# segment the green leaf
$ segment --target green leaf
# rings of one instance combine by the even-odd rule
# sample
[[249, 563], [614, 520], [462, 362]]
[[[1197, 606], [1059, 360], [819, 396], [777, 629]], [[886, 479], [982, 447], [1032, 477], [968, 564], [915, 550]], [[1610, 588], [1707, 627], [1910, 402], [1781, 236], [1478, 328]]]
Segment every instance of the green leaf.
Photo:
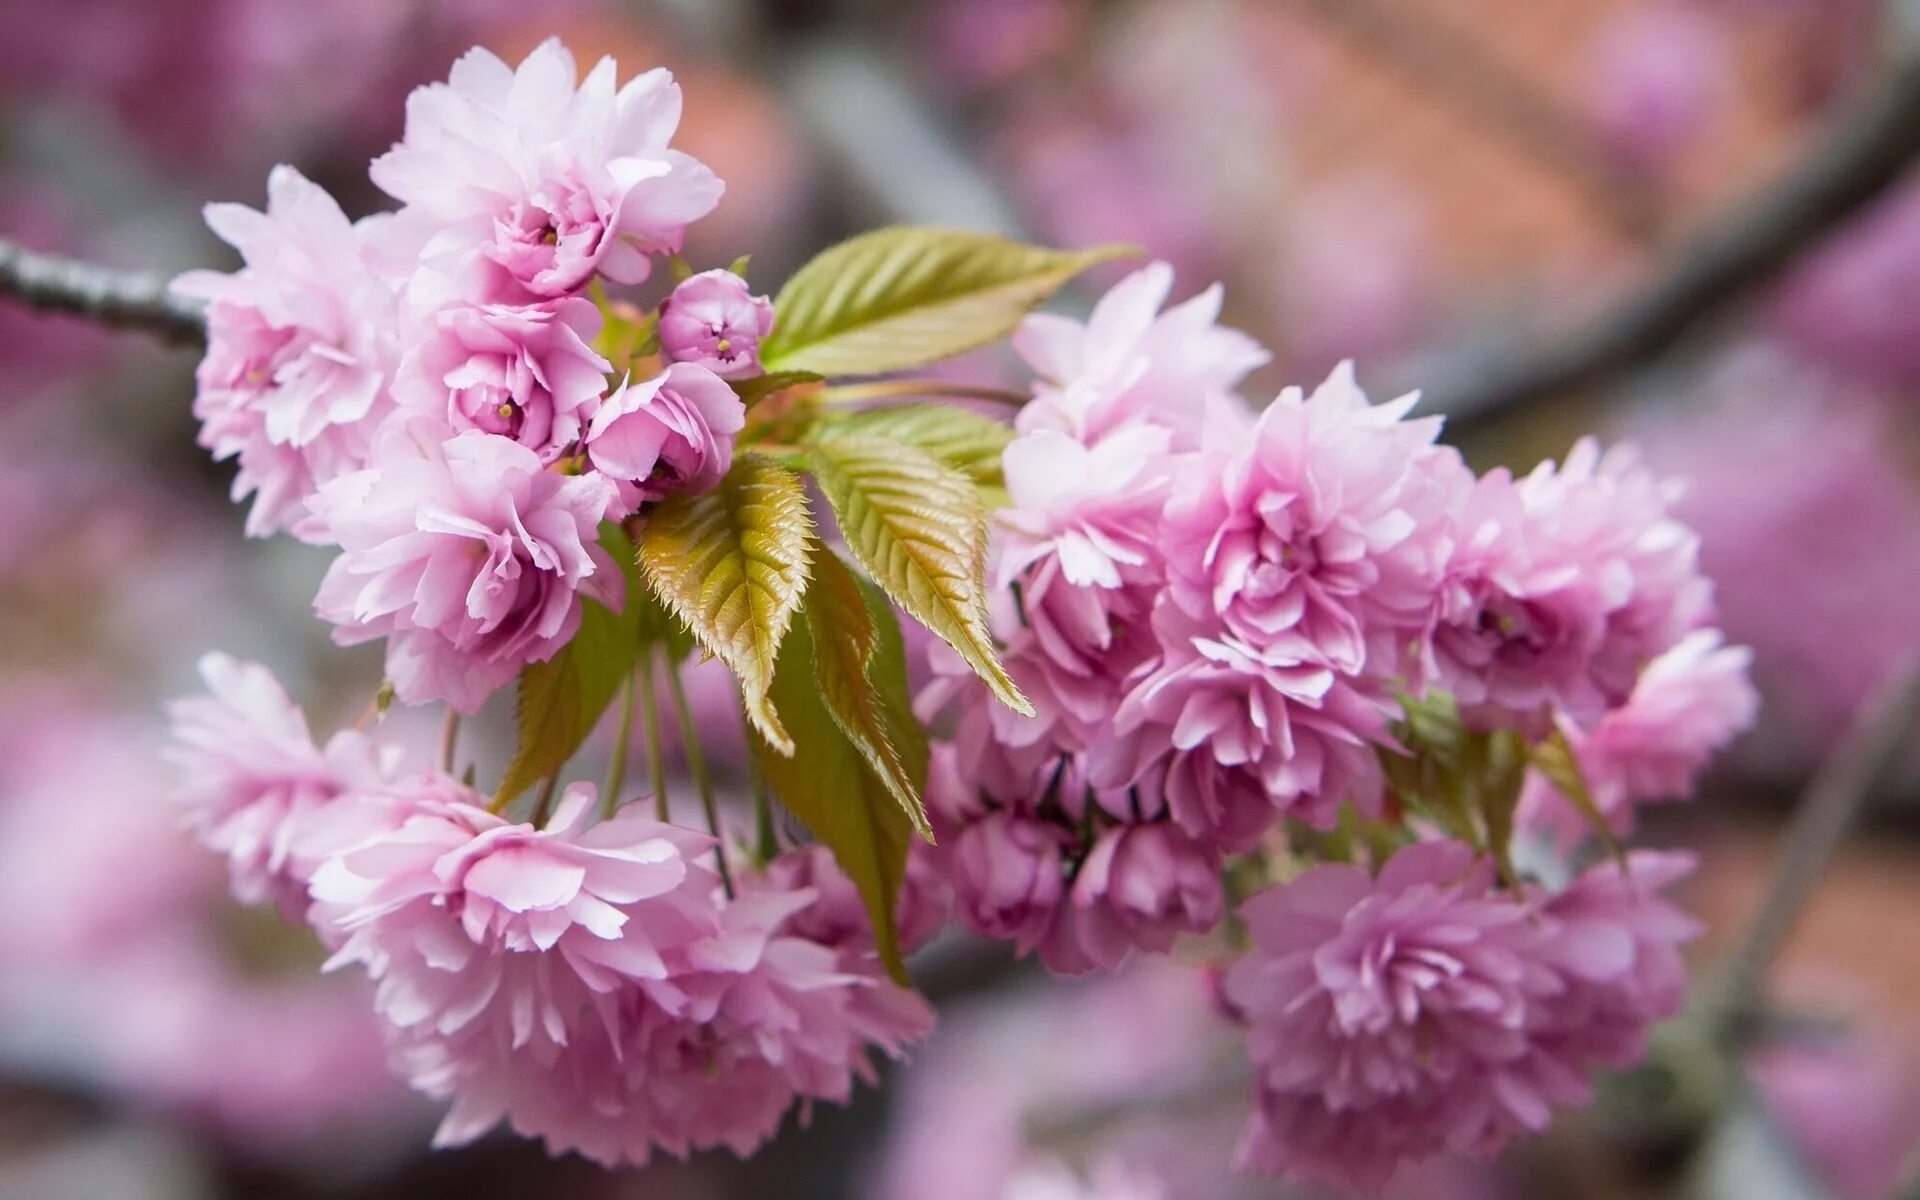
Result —
[[1015, 435], [1010, 425], [954, 406], [933, 404], [879, 408], [851, 414], [825, 427], [820, 436], [826, 438], [851, 435], [884, 437], [911, 445], [967, 476], [980, 488], [1003, 487], [1002, 454]]
[[747, 277], [751, 259], [751, 254], [742, 254], [734, 260], [728, 268], [729, 272], [743, 279]]
[[828, 375], [877, 374], [923, 365], [990, 343], [1009, 333], [1025, 314], [1090, 265], [1135, 253], [1130, 248], [1105, 247], [1071, 253], [1033, 247], [982, 234], [919, 227], [893, 227], [862, 235], [824, 251], [800, 269], [781, 290], [775, 302], [776, 327], [760, 349], [767, 370], [812, 370]]
[[769, 696], [778, 650], [807, 587], [812, 526], [805, 489], [797, 475], [763, 456], [745, 453], [713, 492], [672, 497], [650, 512], [640, 533], [638, 558], [652, 591], [703, 647], [727, 665], [740, 682], [749, 718], [768, 742], [785, 754], [794, 747]]
[[819, 659], [807, 619], [793, 621], [781, 649], [771, 692], [794, 734], [792, 754], [783, 753], [755, 734], [753, 750], [759, 773], [780, 801], [826, 846], [861, 893], [873, 925], [876, 946], [893, 979], [905, 985], [907, 980], [898, 942], [894, 913], [903, 880], [912, 827], [904, 809], [826, 707], [816, 676]]
[[1625, 852], [1613, 828], [1597, 807], [1574, 750], [1563, 731], [1556, 728], [1547, 738], [1533, 746], [1530, 755], [1530, 762], [1575, 809], [1597, 835], [1612, 857], [1624, 863]]
[[893, 625], [893, 642], [899, 642], [891, 606], [872, 603], [857, 577], [831, 551], [818, 550], [812, 557], [814, 577], [806, 596], [805, 613], [814, 647], [814, 659], [820, 696], [837, 726], [892, 795], [921, 836], [931, 843], [933, 836], [921, 798], [927, 763], [926, 739], [906, 700], [903, 652], [897, 660], [899, 689], [882, 685], [880, 673], [894, 674], [895, 662], [880, 662], [882, 621]]
[[610, 611], [592, 599], [583, 599], [580, 628], [572, 640], [549, 660], [528, 665], [522, 672], [518, 684], [517, 744], [495, 798], [505, 803], [538, 781], [556, 774], [580, 747], [633, 670], [639, 645], [638, 622]]
[[823, 381], [823, 377], [816, 373], [804, 371], [786, 371], [766, 374], [738, 380], [730, 381], [732, 388], [745, 404], [750, 406], [760, 399], [795, 386]]
[[1025, 716], [1034, 711], [999, 662], [987, 622], [985, 572], [986, 526], [979, 498], [971, 479], [914, 447], [887, 439], [849, 434], [823, 440], [813, 447], [808, 458], [819, 486], [835, 509], [847, 546], [866, 573], [895, 602], [961, 654], [1003, 703]]

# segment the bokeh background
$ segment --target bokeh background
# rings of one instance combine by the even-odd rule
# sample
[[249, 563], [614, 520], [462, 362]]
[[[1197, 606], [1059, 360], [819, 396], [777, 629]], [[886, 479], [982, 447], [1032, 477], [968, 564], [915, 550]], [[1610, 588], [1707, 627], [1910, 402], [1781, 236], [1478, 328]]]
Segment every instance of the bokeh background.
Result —
[[[268, 167], [292, 161], [359, 214], [380, 206], [363, 169], [399, 132], [403, 95], [476, 43], [512, 59], [557, 32], [582, 56], [673, 67], [688, 96], [680, 142], [728, 180], [728, 195], [687, 250], [698, 267], [753, 253], [753, 280], [767, 289], [827, 241], [887, 221], [951, 223], [1068, 245], [1127, 240], [1176, 265], [1181, 295], [1224, 280], [1230, 319], [1275, 347], [1255, 397], [1354, 357], [1375, 397], [1425, 382], [1475, 463], [1528, 465], [1589, 429], [1634, 440], [1690, 486], [1681, 511], [1700, 528], [1730, 639], [1752, 645], [1766, 711], [1694, 805], [1664, 813], [1647, 835], [1703, 852], [1691, 899], [1713, 927], [1698, 956], [1706, 980], [1768, 891], [1793, 798], [1894, 666], [1920, 643], [1920, 171], [1920, 103], [1890, 121], [1878, 98], [1920, 76], [1920, 23], [1896, 0], [660, 0], [0, 0], [0, 236], [129, 268], [229, 264], [197, 219], [206, 200], [261, 202]], [[228, 902], [217, 865], [174, 830], [158, 748], [161, 700], [192, 688], [192, 661], [214, 646], [269, 662], [304, 699], [320, 730], [354, 719], [379, 680], [376, 656], [332, 650], [308, 606], [323, 560], [288, 541], [244, 542], [226, 476], [193, 446], [191, 355], [0, 305], [0, 1200], [502, 1197], [839, 1200], [1210, 1200], [1295, 1194], [1228, 1172], [1246, 1085], [1198, 964], [1153, 963], [1116, 978], [1066, 985], [962, 940], [938, 943], [916, 966], [944, 1024], [918, 1058], [846, 1110], [821, 1110], [749, 1164], [721, 1156], [612, 1175], [502, 1139], [444, 1155], [423, 1150], [435, 1115], [388, 1080], [358, 980], [321, 976], [307, 936]], [[1877, 1200], [1920, 1196], [1920, 776], [1913, 763], [1880, 786], [1771, 974], [1774, 1022], [1731, 1059], [1681, 1027], [1595, 1110], [1487, 1168], [1436, 1168], [1403, 1181], [1408, 1200], [1609, 1200], [1632, 1197]], [[1783, 241], [1764, 214], [1855, 141], [1880, 112], [1879, 171]], [[1689, 304], [1646, 311], [1710, 249], [1765, 235], [1761, 266]], [[1625, 314], [1647, 316], [1641, 339], [1554, 374]], [[500, 711], [467, 737], [484, 760], [503, 757]], [[991, 379], [1009, 366], [991, 354], [955, 367]], [[725, 688], [695, 686], [720, 729]]]

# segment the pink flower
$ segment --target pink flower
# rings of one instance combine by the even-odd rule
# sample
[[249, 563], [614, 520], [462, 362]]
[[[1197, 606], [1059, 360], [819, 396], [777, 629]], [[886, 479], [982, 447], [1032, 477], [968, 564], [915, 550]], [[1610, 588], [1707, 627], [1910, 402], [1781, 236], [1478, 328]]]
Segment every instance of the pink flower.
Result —
[[203, 423], [199, 441], [220, 460], [239, 457], [233, 496], [255, 495], [246, 530], [257, 536], [293, 527], [304, 512], [302, 502], [318, 485], [363, 466], [378, 423], [391, 406], [386, 392], [396, 351], [397, 300], [366, 260], [365, 226], [350, 223], [332, 198], [289, 166], [270, 173], [266, 213], [233, 204], [210, 205], [205, 217], [216, 234], [239, 250], [247, 266], [235, 274], [191, 271], [173, 281], [176, 291], [208, 300], [209, 348], [198, 369], [195, 414]]
[[1402, 1163], [1446, 1152], [1486, 1154], [1518, 1130], [1543, 1128], [1550, 1103], [1581, 1099], [1585, 1085], [1538, 1051], [1528, 1035], [1532, 1008], [1560, 989], [1559, 977], [1536, 962], [1536, 935], [1526, 906], [1494, 891], [1492, 865], [1458, 842], [1428, 842], [1405, 848], [1389, 859], [1376, 880], [1359, 867], [1324, 864], [1256, 895], [1241, 907], [1255, 948], [1227, 974], [1225, 995], [1248, 1019], [1248, 1048], [1257, 1072], [1258, 1106], [1239, 1153], [1242, 1167], [1376, 1193]]
[[1403, 420], [1417, 396], [1373, 407], [1355, 382], [1351, 364], [1342, 364], [1310, 397], [1290, 388], [1262, 413], [1250, 437], [1238, 429], [1210, 428], [1198, 463], [1181, 471], [1164, 525], [1170, 596], [1195, 618], [1218, 618], [1229, 634], [1267, 653], [1355, 674], [1368, 664], [1369, 642], [1388, 659], [1373, 666], [1384, 677], [1397, 673], [1393, 651], [1430, 607], [1459, 469], [1453, 451], [1434, 448], [1439, 419]]
[[183, 773], [173, 797], [204, 845], [228, 857], [235, 896], [249, 905], [275, 899], [292, 916], [305, 910], [307, 885], [315, 867], [345, 839], [378, 828], [378, 817], [347, 811], [380, 804], [376, 796], [387, 787], [397, 766], [397, 747], [379, 746], [359, 731], [341, 730], [322, 749], [313, 742], [304, 716], [266, 667], [211, 653], [198, 666], [210, 694], [177, 699], [170, 705], [174, 744], [166, 755]]
[[1896, 1194], [1904, 1170], [1920, 1147], [1920, 1078], [1911, 1048], [1894, 1042], [1882, 1031], [1856, 1031], [1848, 1034], [1766, 1044], [1748, 1056], [1747, 1072], [1766, 1110], [1839, 1200], [1880, 1200]]
[[1074, 588], [1118, 589], [1125, 581], [1156, 578], [1161, 512], [1170, 464], [1168, 431], [1148, 425], [1136, 425], [1117, 430], [1091, 447], [1058, 431], [1044, 428], [1015, 439], [1002, 454], [1010, 505], [994, 515], [1002, 536], [998, 542], [998, 577], [1002, 588], [1015, 581], [1044, 557], [1058, 559], [1060, 580]]
[[528, 662], [547, 659], [571, 638], [578, 625], [582, 587], [603, 587], [607, 603], [619, 604], [620, 572], [595, 561], [594, 537], [612, 498], [609, 482], [594, 475], [569, 477], [544, 470], [535, 452], [507, 439], [470, 431], [441, 444], [432, 429], [413, 424], [393, 430], [372, 468], [332, 481], [312, 501], [313, 514], [343, 550], [327, 572], [315, 601], [317, 613], [336, 625], [335, 639], [344, 645], [387, 637], [387, 674], [404, 703], [442, 699], [470, 713]]
[[1610, 14], [1586, 49], [1586, 110], [1606, 146], [1629, 172], [1661, 182], [1669, 181], [1702, 147], [1728, 109], [1732, 98], [1730, 41], [1725, 30], [1710, 17], [1683, 5], [1667, 3], [1636, 6]]
[[1205, 934], [1219, 924], [1225, 909], [1221, 858], [1164, 821], [1117, 826], [1098, 836], [1073, 881], [1070, 902], [1042, 950], [1042, 959], [1056, 972], [1072, 974], [1119, 968], [1136, 948], [1155, 953], [1167, 952], [1180, 934]]
[[[1638, 803], [1687, 798], [1711, 756], [1752, 725], [1760, 702], [1747, 673], [1753, 656], [1745, 647], [1724, 647], [1718, 630], [1698, 630], [1647, 665], [1625, 705], [1608, 711], [1590, 734], [1563, 720], [1561, 730], [1573, 747], [1595, 805], [1619, 835], [1631, 831]], [[1545, 824], [1575, 840], [1588, 831], [1586, 822], [1543, 778], [1531, 777], [1522, 804], [1522, 824]]]
[[736, 379], [760, 373], [758, 345], [771, 332], [775, 314], [769, 298], [752, 294], [745, 280], [728, 270], [711, 270], [694, 275], [678, 284], [659, 308], [658, 333], [662, 351], [670, 361], [699, 364], [724, 379]]
[[1269, 354], [1244, 333], [1215, 325], [1223, 299], [1219, 285], [1163, 313], [1159, 311], [1172, 288], [1173, 268], [1157, 262], [1126, 277], [1104, 295], [1085, 324], [1045, 312], [1027, 317], [1014, 335], [1013, 346], [1040, 377], [1033, 402], [1023, 408], [1017, 424], [1022, 433], [1053, 428], [1091, 445], [1121, 426], [1140, 420], [1170, 429], [1176, 450], [1196, 446], [1202, 418], [1211, 403], [1240, 404], [1230, 391], [1246, 373], [1268, 361]]
[[673, 493], [712, 490], [731, 468], [735, 436], [745, 424], [744, 403], [726, 382], [703, 366], [677, 362], [657, 377], [636, 385], [624, 383], [600, 406], [587, 433], [586, 454], [596, 468], [621, 484], [619, 509], [629, 511]]
[[1067, 890], [1063, 878], [1063, 851], [1067, 840], [1064, 832], [1048, 822], [1002, 810], [990, 812], [963, 829], [951, 843], [949, 869], [955, 891], [957, 913], [970, 929], [985, 936], [1012, 940], [1021, 954], [1029, 953], [1047, 934]]
[[[798, 937], [832, 947], [872, 951], [873, 931], [869, 913], [857, 889], [826, 847], [815, 843], [788, 849], [768, 864], [763, 874], [770, 890], [793, 892], [808, 889], [815, 895], [811, 903], [788, 919], [785, 930]], [[905, 878], [896, 903], [897, 932], [903, 952], [910, 953], [924, 945], [944, 925], [950, 913], [951, 895], [946, 880], [938, 874], [930, 858], [931, 847], [916, 839], [909, 848]]]
[[1527, 722], [1551, 704], [1585, 727], [1628, 696], [1643, 666], [1712, 616], [1711, 586], [1697, 570], [1698, 538], [1668, 512], [1678, 490], [1645, 470], [1632, 447], [1618, 447], [1604, 455], [1590, 438], [1581, 440], [1561, 468], [1546, 462], [1517, 484], [1498, 470], [1478, 480], [1462, 507], [1440, 587], [1431, 642], [1435, 679], [1470, 710], [1483, 705], [1502, 711], [1497, 719]]
[[681, 114], [681, 92], [667, 71], [655, 68], [616, 90], [614, 61], [603, 58], [582, 82], [571, 54], [556, 40], [548, 40], [514, 69], [477, 47], [455, 63], [447, 83], [419, 87], [408, 100], [405, 136], [371, 166], [375, 185], [405, 204], [433, 231], [424, 251], [428, 259], [489, 263], [503, 280], [489, 299], [512, 299], [515, 294], [549, 297], [576, 293], [597, 272], [619, 283], [639, 283], [650, 273], [649, 253], [678, 251], [688, 225], [711, 212], [724, 189], [703, 164], [668, 146]]
[[588, 300], [575, 298], [538, 306], [449, 304], [430, 315], [400, 367], [393, 391], [396, 402], [410, 412], [434, 416], [453, 432], [476, 430], [509, 438], [535, 451], [542, 463], [553, 463], [581, 438], [605, 391], [610, 364], [590, 347], [600, 325], [599, 310]]

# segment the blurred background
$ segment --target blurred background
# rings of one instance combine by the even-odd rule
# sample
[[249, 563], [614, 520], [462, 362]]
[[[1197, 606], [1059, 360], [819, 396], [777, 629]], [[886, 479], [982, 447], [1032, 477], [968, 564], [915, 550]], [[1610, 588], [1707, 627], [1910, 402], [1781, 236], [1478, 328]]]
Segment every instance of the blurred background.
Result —
[[[0, 236], [133, 269], [232, 264], [197, 218], [210, 199], [261, 204], [268, 167], [292, 161], [359, 214], [381, 207], [364, 165], [399, 134], [404, 94], [475, 43], [513, 59], [556, 32], [584, 59], [613, 53], [626, 74], [668, 64], [686, 89], [681, 145], [717, 169], [729, 191], [686, 253], [701, 268], [748, 253], [766, 291], [828, 241], [886, 221], [950, 223], [1068, 245], [1129, 241], [1176, 265], [1181, 296], [1224, 280], [1230, 320], [1275, 348], [1254, 400], [1352, 357], [1376, 398], [1422, 384], [1476, 464], [1528, 466], [1589, 430], [1632, 439], [1690, 487], [1681, 512], [1700, 530], [1730, 639], [1752, 645], [1766, 711], [1693, 805], [1666, 813], [1644, 836], [1701, 850], [1702, 978], [1741, 940], [1772, 881], [1794, 797], [1920, 634], [1920, 178], [1920, 26], [1908, 5], [1871, 0], [553, 0], [0, 0]], [[1206, 1200], [1297, 1195], [1228, 1170], [1246, 1099], [1236, 1037], [1214, 1014], [1205, 971], [1161, 960], [1112, 979], [1064, 984], [965, 941], [939, 942], [916, 966], [943, 1019], [923, 1053], [847, 1110], [820, 1110], [749, 1164], [718, 1156], [616, 1176], [503, 1139], [443, 1155], [423, 1150], [436, 1114], [388, 1080], [358, 980], [320, 976], [306, 935], [227, 901], [219, 865], [174, 830], [157, 750], [162, 699], [191, 689], [193, 659], [214, 646], [273, 665], [324, 733], [362, 711], [379, 678], [377, 653], [334, 651], [308, 607], [325, 558], [287, 541], [244, 542], [227, 475], [193, 446], [191, 355], [0, 304], [0, 1200], [462, 1197], [936, 1200]], [[1597, 1109], [1489, 1167], [1434, 1169], [1398, 1190], [1422, 1200], [1920, 1197], [1920, 758], [1909, 754], [1834, 861], [1771, 972], [1772, 1020], [1731, 1054], [1682, 1022], [1645, 1072], [1610, 1085]], [[467, 738], [484, 763], [505, 749], [484, 723]], [[954, 369], [1015, 379], [999, 356]], [[718, 678], [697, 702], [728, 703]]]

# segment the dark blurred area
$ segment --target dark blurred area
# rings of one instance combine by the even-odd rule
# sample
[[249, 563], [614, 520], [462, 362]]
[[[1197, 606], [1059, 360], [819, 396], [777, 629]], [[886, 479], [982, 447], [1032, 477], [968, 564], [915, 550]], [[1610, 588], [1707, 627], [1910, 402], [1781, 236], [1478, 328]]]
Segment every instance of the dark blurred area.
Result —
[[[122, 267], [232, 266], [197, 214], [212, 199], [260, 204], [269, 167], [293, 162], [358, 215], [382, 207], [364, 165], [399, 134], [405, 95], [476, 43], [512, 59], [556, 33], [582, 58], [672, 67], [687, 93], [679, 144], [727, 180], [728, 194], [686, 251], [698, 268], [751, 253], [754, 284], [768, 289], [828, 241], [882, 222], [951, 223], [1065, 245], [1128, 241], [1176, 265], [1181, 296], [1223, 280], [1228, 320], [1275, 348], [1254, 398], [1353, 358], [1376, 398], [1425, 383], [1476, 463], [1530, 465], [1587, 431], [1636, 440], [1662, 469], [1684, 479], [1729, 640], [1752, 645], [1766, 709], [1693, 806], [1669, 812], [1655, 839], [1698, 847], [1705, 865], [1690, 898], [1715, 931], [1698, 948], [1704, 979], [1759, 905], [1791, 802], [1896, 660], [1920, 646], [1920, 171], [1901, 166], [1755, 257], [1761, 267], [1675, 311], [1625, 350], [1604, 339], [1694, 265], [1700, 244], [1778, 235], [1754, 215], [1846, 139], [1879, 90], [1920, 60], [1913, 6], [1876, 0], [697, 0], [69, 0], [0, 0], [0, 236]], [[940, 941], [915, 965], [942, 1006], [942, 1027], [922, 1053], [846, 1110], [821, 1109], [749, 1163], [722, 1156], [614, 1175], [503, 1137], [457, 1153], [425, 1150], [436, 1114], [390, 1079], [358, 980], [322, 975], [308, 935], [232, 905], [215, 864], [173, 827], [158, 748], [161, 700], [191, 688], [193, 659], [214, 646], [271, 663], [326, 729], [359, 713], [380, 676], [377, 657], [332, 649], [308, 607], [324, 561], [291, 541], [244, 541], [227, 475], [194, 446], [191, 355], [0, 305], [0, 1200], [366, 1200], [542, 1196], [663, 1200], [1208, 1200], [1297, 1194], [1229, 1169], [1246, 1102], [1235, 1042], [1197, 973], [1160, 960], [1090, 984], [1057, 983], [968, 941]], [[1879, 794], [1801, 920], [1772, 980], [1778, 1030], [1728, 1065], [1678, 1031], [1648, 1073], [1612, 1088], [1596, 1110], [1489, 1167], [1439, 1167], [1403, 1181], [1408, 1200], [1666, 1198], [1908, 1200], [1920, 1189], [1920, 760]], [[991, 380], [1009, 367], [990, 354], [953, 368]], [[717, 675], [695, 705], [731, 703]]]

